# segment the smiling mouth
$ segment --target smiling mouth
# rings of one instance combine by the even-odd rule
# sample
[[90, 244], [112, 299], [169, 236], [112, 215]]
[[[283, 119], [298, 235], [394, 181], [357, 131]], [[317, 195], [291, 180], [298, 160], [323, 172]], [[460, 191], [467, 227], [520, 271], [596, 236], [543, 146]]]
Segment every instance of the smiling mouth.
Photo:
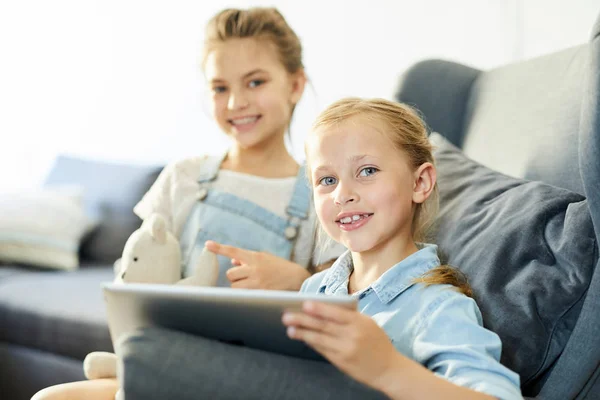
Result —
[[337, 225], [341, 231], [350, 232], [359, 229], [369, 222], [371, 218], [374, 214], [372, 213], [364, 213], [360, 214], [355, 214], [346, 216], [335, 221]]
[[252, 116], [240, 118], [230, 119], [228, 121], [231, 125], [236, 126], [243, 126], [252, 124], [258, 121], [262, 116], [260, 115], [255, 115], [257, 116]]
[[366, 213], [364, 214], [357, 214], [350, 216], [345, 217], [337, 220], [335, 222], [341, 225], [348, 225], [355, 224], [358, 222], [366, 219], [373, 215], [373, 213]]

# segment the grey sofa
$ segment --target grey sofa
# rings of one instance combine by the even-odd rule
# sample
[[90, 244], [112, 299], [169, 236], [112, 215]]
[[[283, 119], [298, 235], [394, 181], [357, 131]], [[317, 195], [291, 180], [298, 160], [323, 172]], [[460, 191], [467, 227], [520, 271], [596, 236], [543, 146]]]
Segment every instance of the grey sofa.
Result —
[[[592, 30], [589, 43], [544, 56], [488, 71], [483, 71], [443, 60], [428, 60], [415, 65], [403, 75], [396, 96], [397, 100], [418, 106], [432, 131], [440, 132], [466, 155], [463, 159], [442, 149], [438, 161], [441, 166], [441, 208], [438, 244], [450, 261], [467, 270], [486, 323], [502, 337], [505, 348], [502, 361], [520, 373], [524, 395], [541, 399], [600, 399], [600, 264], [598, 257], [598, 243], [600, 239], [600, 16]], [[508, 176], [485, 171], [470, 159]], [[480, 178], [477, 182], [464, 180], [466, 174]], [[495, 261], [498, 271], [485, 271]], [[461, 166], [450, 165], [449, 161], [462, 162]], [[488, 213], [472, 214], [487, 209]], [[477, 242], [478, 249], [468, 242]], [[508, 210], [512, 215], [500, 215]], [[490, 177], [499, 182], [489, 183]]]
[[69, 183], [85, 187], [85, 202], [88, 213], [96, 217], [101, 223], [83, 241], [80, 251], [81, 267], [75, 272], [61, 272], [14, 265], [0, 265], [0, 400], [26, 400], [39, 390], [50, 385], [83, 379], [82, 361], [89, 352], [97, 350], [112, 351], [100, 286], [102, 281], [111, 281], [113, 277], [112, 263], [119, 257], [126, 239], [139, 225], [140, 221], [132, 212], [133, 206], [156, 178], [161, 167], [105, 163], [70, 157], [59, 157], [46, 179], [46, 185]]
[[[442, 133], [471, 157], [500, 171], [565, 188], [585, 199], [588, 218], [593, 224], [593, 237], [586, 247], [594, 263], [579, 282], [580, 298], [550, 330], [562, 334], [527, 350], [536, 357], [542, 356], [539, 370], [523, 379], [525, 396], [542, 399], [600, 399], [600, 277], [597, 246], [600, 229], [600, 25], [598, 20], [589, 43], [540, 58], [487, 71], [438, 60], [420, 62], [404, 74], [397, 93], [398, 100], [416, 105], [423, 113], [431, 129]], [[0, 267], [0, 399], [26, 399], [42, 387], [61, 382], [82, 379], [81, 361], [88, 352], [111, 348], [106, 326], [99, 282], [112, 279], [111, 264], [118, 255], [126, 237], [139, 223], [130, 208], [155, 178], [158, 169], [126, 166], [111, 166], [63, 157], [49, 176], [48, 182], [78, 182], [88, 186], [90, 211], [101, 217], [103, 225], [83, 243], [82, 268], [74, 273], [56, 273], [6, 266]], [[212, 398], [346, 398], [344, 393], [360, 393], [361, 388], [319, 365], [247, 349], [216, 344], [209, 352], [218, 361], [206, 368], [215, 378], [227, 376], [229, 385], [207, 384], [198, 376], [199, 394], [206, 385], [217, 389]], [[482, 294], [491, 289], [503, 289], [501, 282], [475, 280], [473, 284], [483, 303], [487, 323], [493, 323], [494, 309]], [[540, 295], [551, 298], [562, 286], [545, 287], [543, 276], [538, 280], [527, 280], [526, 285], [541, 289]], [[130, 368], [143, 368], [142, 354], [128, 354]], [[126, 367], [126, 387], [145, 385], [135, 381], [136, 372]], [[532, 321], [538, 319], [533, 305], [528, 311]], [[503, 354], [503, 361], [514, 362], [510, 354]], [[531, 332], [516, 332], [531, 340]], [[512, 298], [504, 296], [505, 303], [511, 303]], [[535, 306], [536, 296], [529, 298]]]
[[[430, 60], [419, 63], [404, 73], [395, 98], [418, 107], [432, 131], [439, 132], [447, 139], [437, 137], [436, 157], [440, 179], [441, 207], [437, 235], [441, 251], [450, 263], [467, 271], [487, 326], [497, 331], [504, 341], [502, 361], [520, 374], [524, 397], [553, 400], [600, 398], [600, 267], [597, 243], [600, 237], [600, 18], [595, 25], [589, 43], [542, 57], [485, 71], [443, 60]], [[373, 399], [381, 397], [345, 377], [326, 364], [237, 347], [164, 330], [151, 330], [137, 333], [119, 347], [124, 361], [124, 390], [128, 399], [154, 399], [169, 397], [169, 388], [177, 388], [180, 398], [261, 399]], [[157, 369], [152, 363], [167, 345], [171, 359], [186, 358], [185, 372], [173, 361], [168, 371]]]

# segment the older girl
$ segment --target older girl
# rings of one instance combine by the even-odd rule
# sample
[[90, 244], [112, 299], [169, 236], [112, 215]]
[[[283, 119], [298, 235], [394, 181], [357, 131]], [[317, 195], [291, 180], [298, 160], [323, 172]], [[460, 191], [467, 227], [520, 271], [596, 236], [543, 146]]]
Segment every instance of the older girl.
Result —
[[[207, 24], [202, 65], [209, 90], [213, 116], [222, 132], [231, 137], [231, 146], [226, 153], [216, 156], [203, 155], [178, 161], [167, 166], [134, 210], [143, 220], [154, 212], [164, 215], [170, 228], [179, 238], [182, 249], [183, 275], [187, 276], [204, 246], [219, 255], [220, 271], [218, 285], [239, 288], [298, 290], [305, 279], [313, 272], [327, 267], [343, 250], [339, 246], [315, 251], [314, 238], [316, 217], [312, 206], [310, 189], [306, 183], [304, 168], [294, 160], [285, 147], [285, 137], [295, 108], [302, 96], [306, 80], [300, 40], [279, 12], [273, 8], [226, 9], [214, 16]], [[44, 390], [36, 395], [35, 399], [68, 398], [113, 398], [118, 386], [115, 380], [94, 380], [56, 386]]]

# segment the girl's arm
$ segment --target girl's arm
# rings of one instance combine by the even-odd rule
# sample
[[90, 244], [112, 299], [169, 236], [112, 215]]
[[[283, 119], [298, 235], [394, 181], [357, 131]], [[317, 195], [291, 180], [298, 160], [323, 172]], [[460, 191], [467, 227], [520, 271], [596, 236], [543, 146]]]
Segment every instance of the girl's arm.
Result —
[[394, 399], [446, 398], [451, 399], [492, 399], [492, 397], [452, 383], [436, 376], [430, 371], [416, 362], [404, 356], [396, 350], [387, 335], [371, 318], [356, 311], [345, 309], [337, 306], [311, 302], [307, 302], [304, 306], [303, 313], [285, 313], [282, 320], [288, 328], [288, 334], [291, 338], [304, 341], [320, 353], [341, 370], [355, 379], [384, 393]]
[[377, 381], [377, 389], [383, 392], [391, 398], [395, 400], [406, 399], [434, 399], [461, 400], [494, 399], [494, 397], [463, 387], [454, 384], [442, 378], [436, 376], [430, 371], [418, 363], [396, 352], [394, 358], [389, 367]]
[[213, 241], [207, 241], [205, 244], [207, 249], [212, 252], [230, 258], [234, 267], [227, 270], [227, 278], [230, 280], [232, 288], [260, 289], [283, 290], [299, 290], [302, 284], [311, 274], [302, 266], [286, 259], [281, 258], [265, 252], [257, 252], [217, 243]]

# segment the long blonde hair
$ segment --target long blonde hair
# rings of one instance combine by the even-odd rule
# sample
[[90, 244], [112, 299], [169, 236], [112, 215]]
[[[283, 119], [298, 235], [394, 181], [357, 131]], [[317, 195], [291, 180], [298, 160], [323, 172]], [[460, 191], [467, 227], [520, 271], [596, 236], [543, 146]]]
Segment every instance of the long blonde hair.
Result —
[[[377, 126], [382, 127], [396, 148], [407, 158], [411, 167], [415, 170], [425, 163], [435, 164], [432, 152], [432, 146], [428, 138], [426, 125], [416, 110], [407, 105], [382, 99], [363, 99], [355, 97], [350, 97], [338, 101], [332, 104], [318, 116], [312, 127], [312, 131], [325, 127], [335, 126], [353, 117], [359, 117], [373, 123]], [[428, 240], [428, 233], [434, 222], [438, 209], [439, 198], [437, 182], [429, 197], [423, 202], [415, 205], [412, 223], [412, 237], [415, 242], [424, 242]], [[464, 294], [471, 296], [472, 293], [465, 276], [460, 271], [447, 265], [443, 265], [432, 270], [415, 281], [428, 285], [437, 284], [451, 284]]]

